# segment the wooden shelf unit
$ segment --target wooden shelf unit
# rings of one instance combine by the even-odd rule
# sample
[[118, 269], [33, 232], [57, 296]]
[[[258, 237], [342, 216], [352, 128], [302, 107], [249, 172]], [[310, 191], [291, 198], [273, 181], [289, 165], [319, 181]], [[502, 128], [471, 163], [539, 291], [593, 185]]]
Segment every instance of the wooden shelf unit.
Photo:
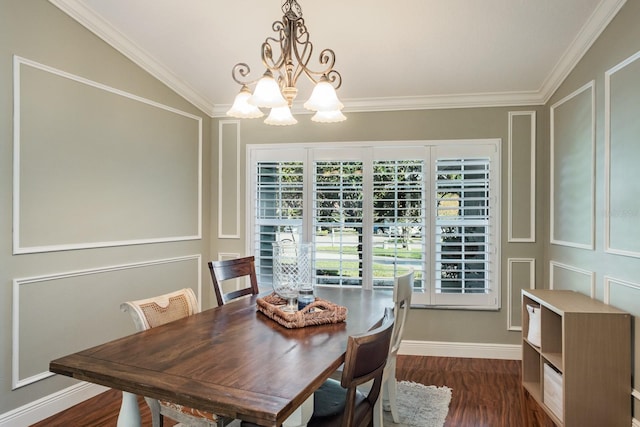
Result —
[[[524, 387], [558, 426], [577, 427], [629, 427], [631, 423], [631, 320], [630, 314], [574, 291], [536, 289], [522, 291], [522, 381]], [[552, 401], [545, 403], [545, 389], [544, 364], [550, 365], [561, 377], [560, 408]], [[540, 306], [541, 336], [540, 348], [528, 342], [529, 317], [527, 305]], [[553, 390], [550, 386], [547, 391], [550, 395]]]

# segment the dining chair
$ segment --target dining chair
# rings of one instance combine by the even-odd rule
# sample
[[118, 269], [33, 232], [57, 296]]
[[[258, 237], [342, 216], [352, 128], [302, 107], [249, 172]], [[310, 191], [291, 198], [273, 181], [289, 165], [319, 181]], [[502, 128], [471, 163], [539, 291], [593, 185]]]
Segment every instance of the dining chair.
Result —
[[[344, 365], [340, 382], [330, 378], [314, 393], [314, 411], [307, 427], [361, 427], [373, 425], [374, 407], [380, 395], [383, 371], [386, 364], [392, 336], [394, 321], [394, 315], [391, 308], [387, 308], [383, 317], [373, 329], [365, 333], [351, 336], [348, 339]], [[373, 383], [366, 393], [357, 387], [369, 382]]]
[[[382, 319], [368, 332], [348, 337], [344, 366], [340, 382], [329, 377], [314, 393], [314, 411], [306, 427], [369, 427], [373, 425], [374, 407], [379, 396], [382, 382], [382, 377], [388, 354], [392, 335], [394, 320], [393, 309], [387, 308]], [[372, 385], [366, 393], [357, 387], [371, 381]], [[256, 425], [248, 422], [242, 422], [241, 427], [256, 427]]]
[[393, 308], [395, 320], [388, 356], [382, 379], [382, 397], [376, 405], [376, 413], [374, 417], [374, 427], [383, 427], [383, 409], [391, 412], [394, 423], [400, 423], [397, 401], [396, 360], [403, 336], [407, 318], [410, 310], [414, 279], [414, 270], [410, 271], [402, 275], [395, 277], [394, 282], [393, 294], [394, 308]]
[[[192, 289], [187, 288], [150, 298], [122, 303], [119, 309], [130, 314], [133, 320], [137, 331], [142, 331], [198, 313], [199, 307], [196, 297]], [[163, 417], [167, 417], [185, 425], [197, 427], [222, 427], [231, 423], [233, 419], [219, 416], [215, 414], [180, 405], [167, 401], [144, 397], [151, 411], [153, 427], [163, 427]]]
[[[208, 264], [211, 275], [213, 288], [216, 296], [218, 306], [221, 306], [233, 299], [248, 295], [255, 295], [259, 293], [255, 265], [255, 259], [253, 255], [241, 258], [218, 261], [210, 261]], [[249, 277], [249, 286], [225, 293], [221, 282], [242, 277]]]

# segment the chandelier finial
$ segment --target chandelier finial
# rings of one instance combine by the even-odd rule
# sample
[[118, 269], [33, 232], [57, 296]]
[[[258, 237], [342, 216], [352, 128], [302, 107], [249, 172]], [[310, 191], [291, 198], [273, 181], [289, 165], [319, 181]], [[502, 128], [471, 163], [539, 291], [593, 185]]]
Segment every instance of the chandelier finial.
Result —
[[284, 4], [282, 5], [282, 9], [283, 15], [292, 20], [296, 20], [302, 18], [302, 11], [300, 6], [296, 0], [286, 0]]

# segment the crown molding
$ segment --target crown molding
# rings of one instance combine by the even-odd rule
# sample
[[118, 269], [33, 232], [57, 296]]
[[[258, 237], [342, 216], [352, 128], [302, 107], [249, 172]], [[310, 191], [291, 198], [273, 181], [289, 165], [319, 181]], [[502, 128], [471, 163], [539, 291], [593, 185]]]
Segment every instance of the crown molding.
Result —
[[87, 7], [78, 0], [49, 0], [49, 2], [61, 10], [114, 48], [195, 106], [211, 116], [213, 111], [213, 105], [182, 80], [169, 69], [125, 36], [109, 23], [91, 9]]
[[628, 0], [602, 0], [583, 27], [552, 70], [544, 82], [539, 92], [544, 100], [544, 103], [548, 102], [555, 92], [582, 58], [627, 1]]
[[[488, 107], [517, 106], [543, 105], [544, 101], [538, 92], [505, 92], [503, 93], [490, 93], [422, 96], [377, 98], [343, 99], [344, 112], [368, 112], [401, 111], [438, 109], [471, 108]], [[230, 104], [217, 104], [213, 110], [212, 118], [222, 118], [231, 106]], [[303, 102], [294, 102], [291, 113], [298, 114], [312, 114], [314, 113], [303, 108]]]
[[[543, 105], [547, 102], [626, 2], [626, 0], [602, 0], [586, 23], [537, 91], [420, 96], [385, 98], [364, 98], [343, 100], [346, 112], [369, 112], [464, 108]], [[202, 96], [161, 63], [130, 40], [79, 0], [48, 0], [54, 5], [88, 29], [195, 106], [213, 118], [225, 117], [226, 111], [230, 108], [230, 104], [214, 104]], [[311, 114], [296, 102], [292, 111], [297, 114]]]

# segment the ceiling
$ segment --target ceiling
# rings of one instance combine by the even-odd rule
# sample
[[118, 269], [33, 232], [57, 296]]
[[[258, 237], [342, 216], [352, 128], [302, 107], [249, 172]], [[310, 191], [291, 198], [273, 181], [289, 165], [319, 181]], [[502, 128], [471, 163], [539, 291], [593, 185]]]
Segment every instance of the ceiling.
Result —
[[[626, 0], [298, 0], [314, 46], [313, 66], [318, 69], [317, 56], [322, 49], [331, 48], [336, 52], [336, 67], [344, 82], [338, 92], [346, 111], [371, 111], [461, 107], [542, 104], [546, 101], [622, 6]], [[272, 34], [271, 23], [282, 18], [281, 0], [49, 0], [212, 117], [222, 116], [240, 88], [231, 78], [231, 70], [237, 62], [246, 62], [252, 69], [251, 78], [258, 78], [264, 71], [260, 58], [260, 44]], [[310, 85], [305, 82], [295, 103], [304, 102], [310, 93]]]

